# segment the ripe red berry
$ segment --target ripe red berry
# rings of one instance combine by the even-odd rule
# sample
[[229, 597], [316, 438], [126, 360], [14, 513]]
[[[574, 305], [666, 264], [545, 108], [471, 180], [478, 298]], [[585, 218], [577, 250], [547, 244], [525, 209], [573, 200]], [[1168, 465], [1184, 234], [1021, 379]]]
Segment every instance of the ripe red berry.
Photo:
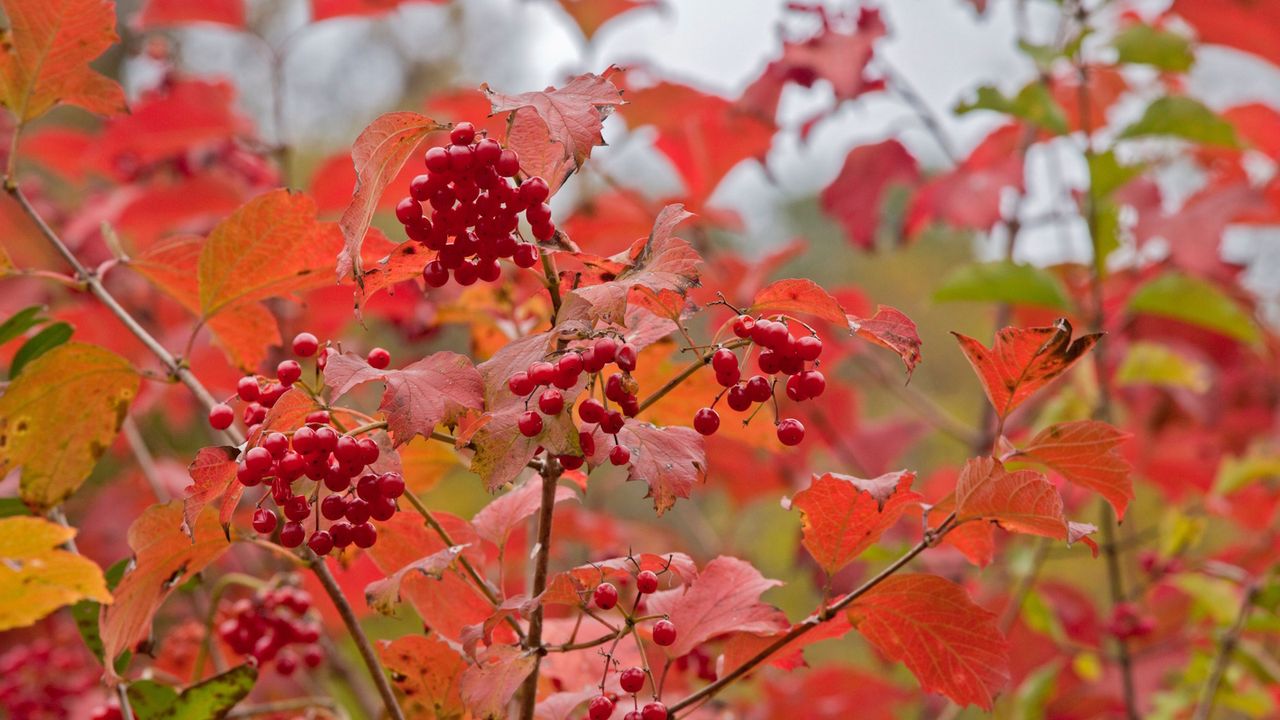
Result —
[[626, 446], [620, 445], [615, 445], [610, 451], [609, 458], [612, 465], [617, 466], [626, 465], [630, 460], [630, 451]]
[[797, 338], [794, 344], [796, 355], [802, 360], [811, 362], [816, 360], [820, 357], [823, 347], [822, 341], [816, 336], [809, 335]]
[[667, 720], [669, 716], [668, 710], [663, 703], [655, 701], [647, 704], [641, 709], [641, 720]]
[[423, 217], [423, 211], [419, 201], [412, 197], [406, 197], [399, 201], [395, 208], [395, 214], [398, 221], [403, 225], [408, 225]]
[[819, 370], [810, 370], [793, 377], [799, 377], [806, 398], [816, 398], [822, 395], [825, 390], [826, 384], [825, 377]]
[[581, 403], [578, 408], [578, 415], [584, 423], [598, 423], [604, 418], [606, 410], [601, 402], [593, 398], [588, 398]]
[[300, 364], [295, 360], [289, 359], [279, 363], [276, 370], [277, 377], [281, 384], [287, 387], [292, 385], [301, 377], [302, 371]]
[[735, 318], [732, 324], [732, 330], [736, 337], [745, 338], [751, 337], [753, 328], [755, 323], [751, 316], [740, 315]]
[[271, 454], [267, 449], [260, 447], [255, 447], [249, 449], [246, 453], [244, 459], [245, 466], [251, 471], [260, 474], [265, 474], [268, 469], [274, 464], [274, 460]]
[[588, 713], [590, 720], [606, 720], [614, 713], [614, 702], [605, 696], [601, 695], [592, 699], [588, 706]]
[[581, 468], [585, 461], [585, 457], [574, 455], [558, 455], [557, 460], [565, 470], [575, 470]]
[[425, 165], [430, 172], [437, 173], [446, 173], [449, 169], [449, 158], [447, 150], [442, 147], [433, 147], [426, 152], [424, 158]]
[[556, 366], [548, 362], [542, 361], [531, 364], [528, 371], [529, 376], [535, 385], [551, 385], [555, 378], [556, 370]]
[[285, 522], [280, 532], [280, 542], [284, 547], [291, 548], [299, 547], [302, 543], [305, 536], [305, 531], [301, 524], [297, 522]]
[[612, 435], [618, 433], [624, 426], [625, 420], [622, 414], [616, 410], [608, 410], [600, 422], [600, 427], [603, 432]]
[[377, 532], [373, 525], [363, 521], [364, 523], [354, 524], [351, 531], [352, 542], [359, 548], [366, 549], [373, 546], [376, 542], [377, 536]]
[[377, 347], [369, 351], [366, 360], [368, 364], [376, 369], [384, 369], [388, 367], [391, 360], [390, 354], [387, 350]]
[[547, 415], [558, 415], [564, 408], [564, 400], [563, 395], [558, 389], [550, 388], [542, 392], [538, 400], [538, 405], [541, 412]]
[[659, 584], [659, 578], [655, 572], [648, 570], [644, 570], [637, 574], [636, 579], [638, 593], [649, 594], [657, 591]]
[[579, 431], [578, 436], [579, 444], [584, 457], [592, 457], [595, 453], [595, 441], [594, 437], [591, 433]]
[[423, 280], [429, 287], [436, 288], [443, 287], [449, 281], [449, 272], [439, 260], [432, 260], [424, 266], [422, 273]]
[[593, 347], [595, 352], [595, 356], [597, 360], [605, 364], [614, 362], [618, 346], [617, 342], [612, 337], [604, 337], [596, 340]]
[[539, 434], [543, 428], [543, 421], [540, 415], [535, 411], [530, 410], [521, 414], [518, 420], [518, 427], [522, 435], [526, 437], [533, 437]]
[[374, 464], [380, 458], [380, 450], [375, 440], [369, 437], [359, 438], [357, 442], [360, 452], [359, 462], [366, 466]]
[[340, 495], [336, 494], [332, 494], [325, 497], [320, 504], [320, 513], [326, 520], [335, 521], [345, 516], [346, 509], [346, 500]]
[[256, 532], [265, 535], [269, 534], [274, 531], [277, 525], [278, 519], [275, 513], [265, 508], [257, 508], [254, 513], [252, 519], [252, 525]]
[[344, 548], [352, 543], [352, 531], [353, 527], [350, 523], [343, 521], [333, 523], [329, 528], [329, 532], [336, 548]]
[[266, 449], [274, 457], [278, 458], [288, 449], [289, 443], [289, 439], [282, 433], [276, 432], [272, 432], [265, 435], [261, 441], [260, 446]]
[[719, 385], [727, 388], [735, 385], [741, 380], [741, 374], [737, 367], [733, 367], [727, 372], [716, 372], [716, 380]]
[[512, 260], [518, 267], [526, 269], [532, 267], [539, 262], [540, 255], [540, 251], [538, 247], [531, 243], [520, 243], [516, 249], [512, 256]]
[[779, 441], [788, 446], [794, 446], [803, 441], [805, 429], [802, 423], [798, 419], [789, 418], [781, 420], [778, 424], [776, 431]]
[[771, 350], [764, 350], [759, 355], [757, 359], [757, 364], [761, 372], [771, 375], [777, 373], [781, 368], [781, 361], [777, 354]]
[[710, 408], [702, 408], [696, 412], [693, 421], [693, 428], [700, 434], [706, 436], [712, 435], [718, 430], [720, 423], [720, 419], [718, 413], [714, 410]]
[[593, 601], [595, 605], [601, 609], [606, 610], [612, 609], [617, 604], [619, 595], [616, 587], [610, 583], [606, 582], [597, 586], [593, 593]]
[[615, 362], [621, 370], [628, 372], [635, 371], [637, 364], [637, 352], [634, 346], [629, 343], [624, 343], [618, 347], [615, 356]]
[[515, 395], [519, 397], [526, 397], [533, 391], [536, 385], [531, 377], [526, 372], [520, 371], [512, 375], [508, 380], [508, 389]]
[[622, 689], [626, 692], [634, 694], [639, 692], [644, 686], [646, 678], [644, 671], [638, 667], [630, 667], [621, 672], [619, 678], [619, 682]]
[[249, 402], [256, 401], [260, 395], [260, 387], [255, 376], [250, 375], [240, 378], [237, 384], [237, 394], [242, 401]]
[[327, 555], [332, 549], [334, 545], [331, 536], [327, 531], [320, 530], [313, 533], [310, 537], [307, 542], [308, 547], [316, 554], [322, 556]]
[[789, 377], [785, 385], [785, 391], [788, 398], [794, 401], [799, 402], [807, 399], [800, 374]]
[[518, 155], [514, 150], [508, 149], [503, 149], [500, 154], [498, 159], [494, 162], [494, 169], [498, 175], [505, 178], [514, 177], [520, 171], [520, 163]]
[[208, 423], [215, 429], [220, 430], [224, 430], [230, 427], [234, 421], [235, 414], [232, 408], [224, 404], [218, 404], [210, 408], [208, 415]]
[[286, 518], [292, 521], [301, 521], [310, 516], [310, 506], [306, 497], [301, 495], [293, 497], [285, 503], [282, 509]]
[[404, 479], [399, 473], [389, 472], [379, 477], [378, 484], [378, 489], [381, 496], [388, 499], [394, 499], [403, 495], [405, 491], [406, 487]]
[[378, 477], [374, 475], [365, 475], [358, 480], [356, 486], [356, 493], [358, 497], [370, 503], [377, 501], [381, 496], [378, 483]]
[[772, 397], [772, 385], [765, 377], [757, 375], [749, 379], [746, 385], [746, 393], [752, 402], [764, 402], [768, 400]]
[[728, 390], [726, 400], [728, 405], [731, 409], [739, 412], [743, 412], [750, 408], [752, 401], [747, 392], [746, 386], [740, 385], [735, 385]]
[[462, 146], [469, 145], [475, 140], [476, 132], [474, 125], [469, 122], [460, 122], [455, 125], [450, 134], [450, 140], [455, 145]]
[[739, 369], [737, 356], [730, 350], [726, 348], [720, 348], [713, 353], [711, 360], [711, 364], [714, 371], [718, 374], [735, 372]]
[[476, 159], [481, 165], [491, 166], [498, 161], [502, 152], [501, 144], [497, 141], [491, 138], [486, 138], [477, 143], [476, 150]]
[[677, 635], [675, 624], [670, 621], [665, 619], [661, 619], [656, 622], [653, 628], [653, 639], [656, 644], [660, 646], [670, 646], [675, 642]]
[[371, 511], [370, 504], [365, 500], [355, 496], [347, 501], [345, 515], [348, 521], [354, 525], [358, 525], [367, 522], [371, 515]]

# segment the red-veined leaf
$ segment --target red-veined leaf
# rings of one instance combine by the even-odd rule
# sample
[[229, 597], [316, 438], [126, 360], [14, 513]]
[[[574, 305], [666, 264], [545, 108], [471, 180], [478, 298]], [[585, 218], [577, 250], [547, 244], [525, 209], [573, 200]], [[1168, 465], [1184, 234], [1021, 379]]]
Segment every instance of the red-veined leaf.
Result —
[[679, 630], [675, 643], [663, 649], [670, 658], [682, 657], [707, 640], [731, 632], [740, 632], [767, 635], [785, 631], [790, 625], [781, 611], [760, 601], [759, 596], [768, 589], [781, 585], [780, 581], [765, 578], [748, 562], [728, 556], [720, 556], [709, 562], [687, 588], [663, 591], [647, 596], [646, 611], [651, 614], [666, 613]]
[[[471, 522], [480, 537], [501, 548], [505, 544], [510, 532], [539, 509], [541, 494], [541, 482], [530, 481], [495, 499], [475, 514]], [[571, 488], [558, 486], [555, 493], [555, 503], [577, 498]]]
[[908, 471], [897, 471], [870, 480], [832, 473], [814, 477], [809, 487], [799, 492], [790, 500], [790, 506], [801, 513], [803, 545], [829, 576], [837, 573], [878, 540], [885, 530], [894, 525], [908, 507], [921, 501], [922, 497], [910, 489], [916, 475]]
[[1123, 518], [1129, 501], [1134, 497], [1130, 465], [1115, 449], [1130, 436], [1108, 424], [1096, 421], [1079, 421], [1053, 425], [1040, 432], [1013, 457], [1019, 459], [1024, 458], [1048, 467], [1072, 482], [1098, 492], [1112, 505], [1118, 518]]
[[507, 706], [524, 680], [534, 669], [535, 657], [516, 647], [505, 645], [494, 645], [480, 654], [475, 665], [468, 666], [461, 677], [461, 694], [464, 704], [476, 718], [495, 719], [507, 717]]
[[[533, 109], [546, 125], [550, 139], [562, 145], [563, 157], [571, 159], [579, 167], [589, 156], [593, 147], [604, 144], [602, 133], [603, 121], [615, 107], [623, 104], [621, 93], [608, 78], [609, 73], [603, 76], [587, 73], [575, 77], [563, 87], [511, 95], [493, 92], [486, 86], [482, 87], [491, 101], [493, 114], [528, 108]], [[515, 145], [515, 150], [523, 155], [527, 149]]]
[[[673, 506], [677, 499], [690, 497], [694, 483], [705, 482], [708, 467], [703, 437], [691, 428], [678, 426], [663, 427], [631, 419], [617, 435], [617, 443], [628, 448], [630, 455], [627, 480], [645, 482], [650, 487], [645, 497], [653, 499], [655, 511], [660, 516]], [[588, 459], [592, 467], [604, 464], [613, 440], [605, 436], [597, 429], [595, 433], [596, 455]]]
[[811, 280], [800, 278], [790, 278], [776, 281], [763, 288], [756, 294], [748, 311], [753, 314], [771, 315], [780, 313], [791, 315], [809, 315], [840, 324], [847, 323], [847, 314], [837, 299], [816, 283]]
[[365, 589], [366, 602], [369, 607], [383, 614], [392, 615], [401, 598], [401, 586], [406, 576], [410, 574], [419, 575], [439, 580], [462, 552], [465, 546], [451, 546], [405, 565], [384, 579], [369, 584]]
[[1041, 473], [1031, 470], [1007, 471], [999, 461], [987, 456], [968, 460], [959, 475], [956, 488], [956, 513], [958, 521], [979, 520], [991, 520], [1010, 532], [1032, 534], [1057, 539], [1069, 539], [1067, 522], [1064, 516], [1062, 499], [1058, 491]]
[[921, 360], [921, 342], [915, 323], [902, 312], [890, 306], [878, 305], [875, 314], [870, 318], [859, 318], [852, 315], [846, 316], [849, 327], [858, 337], [895, 352], [902, 359], [909, 378]]
[[467, 664], [460, 654], [445, 641], [436, 636], [409, 634], [392, 641], [379, 643], [378, 652], [385, 666], [391, 671], [393, 680], [404, 695], [407, 714], [415, 718], [461, 718], [464, 712], [460, 689], [460, 681]]
[[186, 489], [183, 501], [183, 530], [190, 532], [200, 514], [206, 506], [217, 499], [222, 498], [219, 509], [219, 522], [229, 541], [229, 523], [245, 487], [237, 481], [238, 458], [239, 452], [237, 448], [226, 446], [212, 446], [201, 449], [187, 469], [192, 482]]
[[1101, 333], [1072, 338], [1072, 326], [1064, 319], [1060, 319], [1052, 326], [1026, 328], [1006, 327], [998, 332], [993, 347], [989, 350], [978, 341], [954, 332], [966, 357], [981, 381], [988, 397], [1000, 418], [1004, 418], [1038, 390], [1051, 382], [1067, 370], [1096, 344], [1101, 337]]

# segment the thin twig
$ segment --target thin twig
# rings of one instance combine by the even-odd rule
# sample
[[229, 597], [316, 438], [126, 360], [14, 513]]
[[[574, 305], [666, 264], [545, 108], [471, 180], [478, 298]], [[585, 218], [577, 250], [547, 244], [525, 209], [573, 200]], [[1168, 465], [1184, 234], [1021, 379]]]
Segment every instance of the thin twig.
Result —
[[959, 163], [959, 155], [937, 116], [923, 99], [907, 81], [882, 56], [878, 56], [877, 65], [885, 76], [889, 90], [900, 98], [912, 110], [953, 167]]
[[137, 463], [139, 469], [152, 491], [158, 502], [164, 503], [170, 500], [171, 496], [158, 474], [154, 458], [132, 416], [126, 416], [122, 426], [122, 431]]
[[[549, 458], [541, 474], [542, 483], [537, 532], [537, 540], [533, 581], [530, 597], [538, 597], [546, 590], [550, 552], [550, 544], [557, 483], [562, 472], [560, 464]], [[537, 652], [534, 656], [534, 667], [521, 688], [521, 710], [520, 717], [524, 720], [532, 720], [536, 706], [538, 679], [542, 654]], [[541, 648], [545, 606], [539, 603], [531, 615], [525, 644], [525, 648]]]
[[1234, 623], [1227, 633], [1221, 638], [1217, 652], [1213, 660], [1211, 671], [1191, 720], [1209, 720], [1212, 714], [1218, 692], [1233, 655], [1239, 643], [1258, 594], [1258, 587], [1256, 583], [1250, 582], [1245, 588], [1241, 605]]

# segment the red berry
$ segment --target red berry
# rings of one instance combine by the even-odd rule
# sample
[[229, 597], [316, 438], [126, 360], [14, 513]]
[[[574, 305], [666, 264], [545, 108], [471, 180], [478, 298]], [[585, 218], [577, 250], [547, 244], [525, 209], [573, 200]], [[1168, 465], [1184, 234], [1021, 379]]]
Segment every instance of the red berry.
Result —
[[380, 497], [371, 503], [371, 517], [375, 520], [384, 522], [389, 520], [395, 515], [397, 508], [395, 501], [389, 498], [384, 497]]
[[366, 360], [368, 364], [376, 369], [384, 369], [389, 366], [391, 358], [388, 351], [379, 347], [377, 347], [369, 351]]
[[301, 521], [310, 516], [310, 506], [306, 497], [301, 495], [293, 497], [284, 504], [283, 511], [286, 518], [292, 521]]
[[555, 378], [556, 370], [556, 366], [548, 362], [542, 361], [531, 364], [528, 371], [529, 376], [535, 385], [551, 385]]
[[585, 461], [585, 457], [574, 455], [558, 455], [557, 460], [565, 470], [576, 470], [582, 467]]
[[540, 177], [532, 177], [522, 183], [519, 188], [519, 196], [528, 204], [532, 204], [543, 203], [549, 197], [550, 191], [548, 184]]
[[346, 517], [348, 521], [354, 525], [358, 525], [367, 522], [371, 515], [371, 506], [366, 500], [356, 497], [348, 500], [346, 507]]
[[800, 375], [794, 375], [789, 377], [785, 385], [785, 389], [787, 397], [792, 400], [798, 402], [805, 400], [808, 396], [806, 395]]
[[801, 385], [807, 398], [816, 398], [822, 395], [825, 390], [826, 384], [825, 377], [819, 370], [810, 370], [801, 373], [795, 377], [800, 378]]
[[280, 532], [280, 542], [284, 547], [291, 548], [295, 548], [301, 545], [305, 536], [305, 531], [301, 524], [297, 522], [285, 522]]
[[324, 657], [323, 651], [318, 646], [310, 646], [304, 651], [303, 658], [304, 664], [309, 668], [317, 668], [323, 663]]
[[597, 586], [593, 593], [593, 601], [596, 606], [604, 610], [609, 610], [616, 606], [618, 599], [618, 592], [615, 586], [610, 583], [606, 582]]
[[618, 344], [612, 337], [604, 337], [596, 340], [593, 346], [597, 360], [605, 364], [614, 362], [616, 355]]
[[543, 422], [541, 416], [535, 411], [526, 411], [518, 418], [518, 427], [522, 435], [526, 437], [533, 437], [539, 434], [543, 428]]
[[380, 458], [380, 450], [375, 440], [366, 436], [357, 441], [360, 451], [360, 455], [359, 462], [366, 466], [374, 464]]
[[300, 364], [295, 360], [289, 359], [279, 363], [276, 370], [277, 377], [281, 384], [287, 387], [292, 385], [301, 377], [302, 371]]
[[636, 580], [637, 586], [637, 591], [643, 594], [649, 594], [654, 592], [658, 589], [659, 581], [657, 574], [649, 570], [644, 570], [637, 574]]
[[751, 316], [740, 315], [734, 319], [732, 326], [732, 330], [737, 337], [742, 338], [746, 338], [751, 337], [754, 324], [754, 320]]
[[700, 434], [707, 436], [714, 434], [718, 430], [720, 423], [720, 419], [718, 413], [714, 410], [710, 408], [702, 408], [696, 412], [693, 421], [694, 429]]
[[557, 362], [557, 372], [576, 377], [583, 371], [583, 361], [581, 355], [575, 352], [571, 352], [562, 356]]
[[815, 336], [810, 335], [797, 338], [794, 344], [796, 355], [802, 360], [811, 362], [816, 360], [820, 357], [823, 347], [822, 341]]
[[249, 448], [244, 457], [245, 466], [251, 471], [260, 474], [265, 474], [268, 469], [274, 464], [274, 460], [271, 454], [267, 449], [260, 447]]
[[540, 251], [538, 247], [531, 243], [520, 243], [513, 254], [512, 260], [518, 267], [526, 269], [532, 267], [537, 264], [540, 258]]
[[346, 512], [346, 500], [340, 495], [336, 494], [332, 494], [325, 497], [320, 504], [320, 513], [326, 520], [335, 521], [343, 517]]
[[404, 494], [406, 487], [404, 479], [399, 473], [389, 472], [380, 477], [378, 483], [378, 489], [380, 494], [384, 497], [390, 499], [398, 498]]
[[483, 165], [491, 166], [498, 161], [502, 152], [501, 144], [497, 141], [491, 138], [486, 138], [478, 142], [475, 150], [476, 160]]
[[771, 375], [777, 373], [781, 368], [781, 361], [776, 352], [769, 350], [764, 350], [759, 355], [757, 359], [757, 364], [761, 372]]
[[443, 266], [439, 260], [432, 260], [424, 266], [422, 273], [423, 280], [429, 287], [436, 288], [442, 287], [449, 282], [449, 271]]
[[617, 466], [626, 465], [630, 460], [630, 451], [626, 446], [620, 445], [615, 445], [610, 451], [609, 458], [612, 465]]
[[634, 346], [629, 343], [624, 343], [616, 350], [615, 362], [621, 370], [628, 372], [635, 370], [637, 365], [637, 352]]
[[625, 420], [622, 414], [615, 410], [608, 410], [601, 421], [600, 426], [601, 430], [607, 434], [613, 435], [619, 432], [624, 426]]
[[670, 646], [675, 642], [677, 634], [675, 625], [670, 620], [662, 619], [656, 622], [653, 628], [653, 639], [656, 644], [660, 646]]
[[733, 367], [727, 372], [716, 372], [716, 377], [717, 383], [723, 387], [731, 387], [737, 384], [741, 378], [741, 374], [737, 367]]
[[356, 482], [356, 491], [357, 497], [368, 502], [372, 503], [381, 497], [378, 485], [378, 478], [374, 475], [364, 475]]
[[743, 412], [750, 408], [752, 401], [748, 394], [745, 386], [741, 385], [735, 385], [729, 388], [726, 399], [729, 407], [738, 412]]
[[232, 408], [225, 404], [218, 404], [210, 408], [208, 415], [208, 423], [215, 429], [220, 430], [224, 430], [230, 427], [234, 421], [234, 412]]
[[292, 446], [295, 451], [302, 454], [307, 454], [316, 448], [316, 434], [314, 430], [305, 426], [295, 430], [292, 439]]
[[280, 458], [289, 447], [289, 440], [283, 433], [275, 432], [271, 432], [264, 436], [259, 446], [266, 448], [273, 457]]
[[455, 145], [462, 146], [469, 145], [475, 140], [476, 132], [474, 125], [469, 122], [460, 122], [451, 130], [450, 137], [451, 142]]
[[646, 678], [644, 671], [638, 667], [630, 667], [620, 673], [619, 680], [620, 686], [626, 692], [634, 694], [639, 692], [644, 686]]
[[720, 348], [713, 353], [711, 360], [712, 367], [717, 374], [723, 373], [728, 374], [739, 370], [738, 360], [736, 355], [730, 350], [726, 348]]
[[588, 712], [590, 720], [606, 720], [614, 713], [614, 702], [605, 696], [601, 695], [592, 699], [588, 706]]
[[339, 436], [336, 430], [328, 426], [323, 426], [315, 430], [316, 442], [316, 447], [321, 450], [327, 452], [332, 452], [336, 447]]
[[641, 720], [667, 720], [669, 716], [668, 710], [663, 703], [655, 701], [647, 704], [641, 709]]
[[519, 397], [526, 397], [534, 390], [536, 386], [532, 378], [524, 371], [514, 373], [508, 380], [508, 387], [513, 394]]
[[352, 543], [352, 532], [353, 528], [350, 523], [343, 521], [333, 523], [329, 528], [329, 532], [336, 548], [344, 548]]
[[446, 173], [449, 169], [449, 158], [447, 150], [442, 147], [433, 147], [426, 152], [424, 158], [425, 165], [430, 172], [435, 173]]
[[564, 396], [559, 390], [552, 388], [543, 391], [538, 400], [538, 405], [541, 412], [547, 415], [558, 415], [564, 408]]
[[403, 225], [408, 225], [423, 217], [423, 211], [419, 201], [411, 197], [406, 197], [399, 201], [395, 208], [395, 214], [398, 221]]
[[295, 655], [291, 652], [287, 650], [280, 653], [275, 662], [275, 668], [279, 674], [286, 677], [292, 675], [296, 670], [298, 665], [298, 661]]
[[520, 163], [518, 155], [514, 150], [508, 149], [503, 149], [500, 154], [498, 159], [494, 162], [494, 169], [500, 177], [514, 177], [520, 171]]
[[373, 525], [366, 522], [357, 524], [352, 527], [351, 534], [353, 543], [358, 547], [364, 549], [371, 547], [376, 543], [377, 536], [377, 532]]
[[780, 421], [776, 429], [777, 437], [782, 444], [789, 446], [794, 446], [803, 441], [805, 429], [802, 423], [798, 419], [788, 418]]
[[578, 414], [582, 421], [586, 423], [598, 423], [604, 418], [606, 410], [601, 402], [593, 398], [588, 398], [581, 403], [578, 408]]
[[256, 532], [265, 535], [269, 534], [274, 531], [277, 525], [278, 519], [275, 513], [265, 508], [257, 508], [254, 513], [252, 519], [252, 525]]
[[307, 541], [308, 547], [316, 554], [321, 556], [326, 555], [333, 549], [334, 544], [329, 532], [320, 530], [313, 533]]
[[256, 377], [251, 375], [240, 378], [237, 384], [237, 394], [244, 402], [252, 402], [257, 400], [260, 395], [260, 388]]
[[759, 403], [769, 400], [772, 396], [772, 385], [765, 377], [757, 375], [749, 379], [746, 385], [746, 392], [751, 401]]

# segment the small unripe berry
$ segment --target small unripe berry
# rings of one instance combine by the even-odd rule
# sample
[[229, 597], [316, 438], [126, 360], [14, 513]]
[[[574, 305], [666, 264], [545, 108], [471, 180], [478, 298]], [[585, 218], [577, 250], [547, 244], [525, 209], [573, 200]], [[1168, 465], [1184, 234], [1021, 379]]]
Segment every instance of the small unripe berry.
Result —
[[675, 624], [668, 620], [664, 619], [656, 621], [653, 630], [653, 639], [656, 644], [660, 646], [670, 646], [675, 642], [677, 635]]
[[616, 606], [618, 599], [618, 592], [615, 586], [610, 583], [606, 582], [597, 586], [593, 593], [593, 601], [596, 606], [604, 610], [609, 610]]
[[234, 421], [234, 412], [232, 408], [224, 404], [218, 404], [210, 408], [208, 415], [208, 422], [214, 429], [223, 430], [229, 428]]

